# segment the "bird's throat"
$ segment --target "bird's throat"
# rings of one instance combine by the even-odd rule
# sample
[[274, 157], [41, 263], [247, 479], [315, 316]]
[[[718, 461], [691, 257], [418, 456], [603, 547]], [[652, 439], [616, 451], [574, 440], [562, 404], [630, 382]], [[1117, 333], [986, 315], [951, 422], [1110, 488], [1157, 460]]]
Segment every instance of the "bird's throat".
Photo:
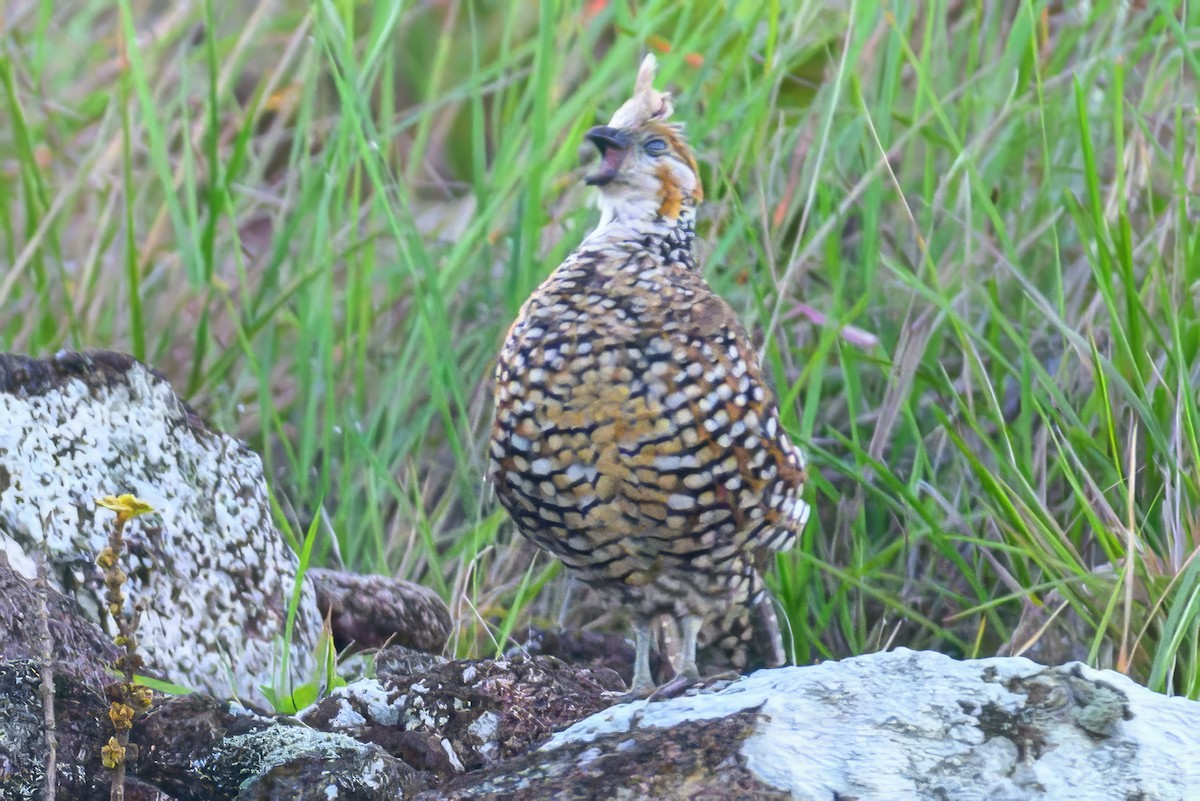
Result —
[[611, 249], [651, 253], [661, 258], [665, 264], [679, 264], [694, 271], [697, 267], [694, 245], [695, 207], [690, 205], [681, 206], [678, 216], [671, 218], [650, 210], [627, 204], [607, 207], [601, 202], [602, 217], [597, 227], [580, 246], [580, 250]]

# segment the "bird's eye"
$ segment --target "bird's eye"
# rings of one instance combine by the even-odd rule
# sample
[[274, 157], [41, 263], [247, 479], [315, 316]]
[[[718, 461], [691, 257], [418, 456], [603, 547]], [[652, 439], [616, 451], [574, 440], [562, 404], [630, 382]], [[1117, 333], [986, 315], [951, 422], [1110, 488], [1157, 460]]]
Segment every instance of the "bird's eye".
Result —
[[668, 148], [666, 141], [660, 138], [654, 138], [645, 143], [644, 147], [647, 153], [654, 155], [659, 155], [666, 151]]

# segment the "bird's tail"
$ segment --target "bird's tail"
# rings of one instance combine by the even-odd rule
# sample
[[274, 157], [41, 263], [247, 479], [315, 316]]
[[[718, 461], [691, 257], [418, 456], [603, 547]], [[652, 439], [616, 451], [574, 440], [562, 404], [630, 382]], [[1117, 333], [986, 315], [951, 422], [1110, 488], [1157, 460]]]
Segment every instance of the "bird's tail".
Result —
[[742, 672], [768, 667], [777, 667], [786, 663], [786, 654], [773, 599], [764, 585], [760, 574], [755, 570], [750, 574], [749, 590], [743, 602], [732, 604], [726, 611], [709, 622], [700, 634], [698, 663], [716, 669], [731, 669]]

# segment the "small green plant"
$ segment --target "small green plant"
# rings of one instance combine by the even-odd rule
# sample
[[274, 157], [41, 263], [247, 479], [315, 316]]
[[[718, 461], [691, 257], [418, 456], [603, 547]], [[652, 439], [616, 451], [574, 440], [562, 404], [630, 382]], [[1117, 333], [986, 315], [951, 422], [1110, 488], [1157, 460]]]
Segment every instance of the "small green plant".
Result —
[[336, 689], [347, 685], [346, 680], [337, 673], [338, 656], [328, 619], [326, 620], [314, 650], [314, 667], [310, 678], [303, 683], [292, 687], [290, 691], [281, 691], [277, 686], [263, 685], [261, 691], [278, 714], [294, 714], [318, 701]]
[[[292, 635], [299, 606], [303, 597], [303, 584], [310, 562], [320, 523], [320, 514], [314, 516], [306, 533], [299, 555], [299, 561], [289, 602], [284, 634], [278, 639], [277, 646], [280, 656], [280, 666], [272, 684], [259, 686], [264, 696], [279, 714], [293, 714], [316, 702], [325, 694], [347, 683], [336, 673], [337, 653], [328, 616], [324, 622], [321, 633], [314, 648], [314, 668], [309, 680], [299, 685], [292, 685], [291, 667]], [[295, 537], [286, 518], [281, 516], [277, 518], [289, 541], [295, 542]]]
[[155, 511], [150, 505], [130, 494], [117, 496], [110, 495], [96, 500], [96, 505], [117, 513], [111, 526], [108, 543], [100, 552], [96, 562], [104, 572], [106, 610], [118, 629], [113, 641], [122, 651], [113, 666], [123, 678], [105, 687], [110, 704], [108, 715], [116, 732], [102, 748], [102, 763], [113, 772], [110, 797], [115, 801], [124, 799], [124, 782], [127, 762], [135, 755], [128, 741], [135, 718], [149, 708], [153, 697], [151, 688], [137, 682], [137, 673], [143, 666], [143, 660], [137, 649], [137, 631], [143, 610], [141, 603], [135, 603], [131, 613], [126, 613], [124, 604], [127, 599], [123, 589], [128, 577], [120, 568], [120, 558], [125, 548], [124, 529], [130, 519]]

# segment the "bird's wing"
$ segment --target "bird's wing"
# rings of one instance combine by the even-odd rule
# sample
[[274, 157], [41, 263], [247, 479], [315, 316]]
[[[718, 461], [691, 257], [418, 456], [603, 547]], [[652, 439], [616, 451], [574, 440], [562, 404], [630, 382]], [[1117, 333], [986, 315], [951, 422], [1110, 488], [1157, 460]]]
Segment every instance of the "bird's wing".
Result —
[[703, 493], [710, 489], [732, 509], [738, 534], [726, 544], [738, 549], [749, 543], [751, 547], [775, 550], [789, 548], [808, 515], [807, 506], [800, 498], [806, 478], [804, 459], [780, 425], [778, 408], [749, 336], [730, 306], [693, 273], [679, 279], [690, 295], [690, 303], [673, 302], [664, 315], [663, 334], [674, 340], [676, 370], [672, 376], [673, 390], [664, 397], [665, 410], [682, 430], [690, 426], [699, 437], [699, 450], [710, 458], [704, 473], [689, 480], [702, 491], [698, 502], [708, 500]]

